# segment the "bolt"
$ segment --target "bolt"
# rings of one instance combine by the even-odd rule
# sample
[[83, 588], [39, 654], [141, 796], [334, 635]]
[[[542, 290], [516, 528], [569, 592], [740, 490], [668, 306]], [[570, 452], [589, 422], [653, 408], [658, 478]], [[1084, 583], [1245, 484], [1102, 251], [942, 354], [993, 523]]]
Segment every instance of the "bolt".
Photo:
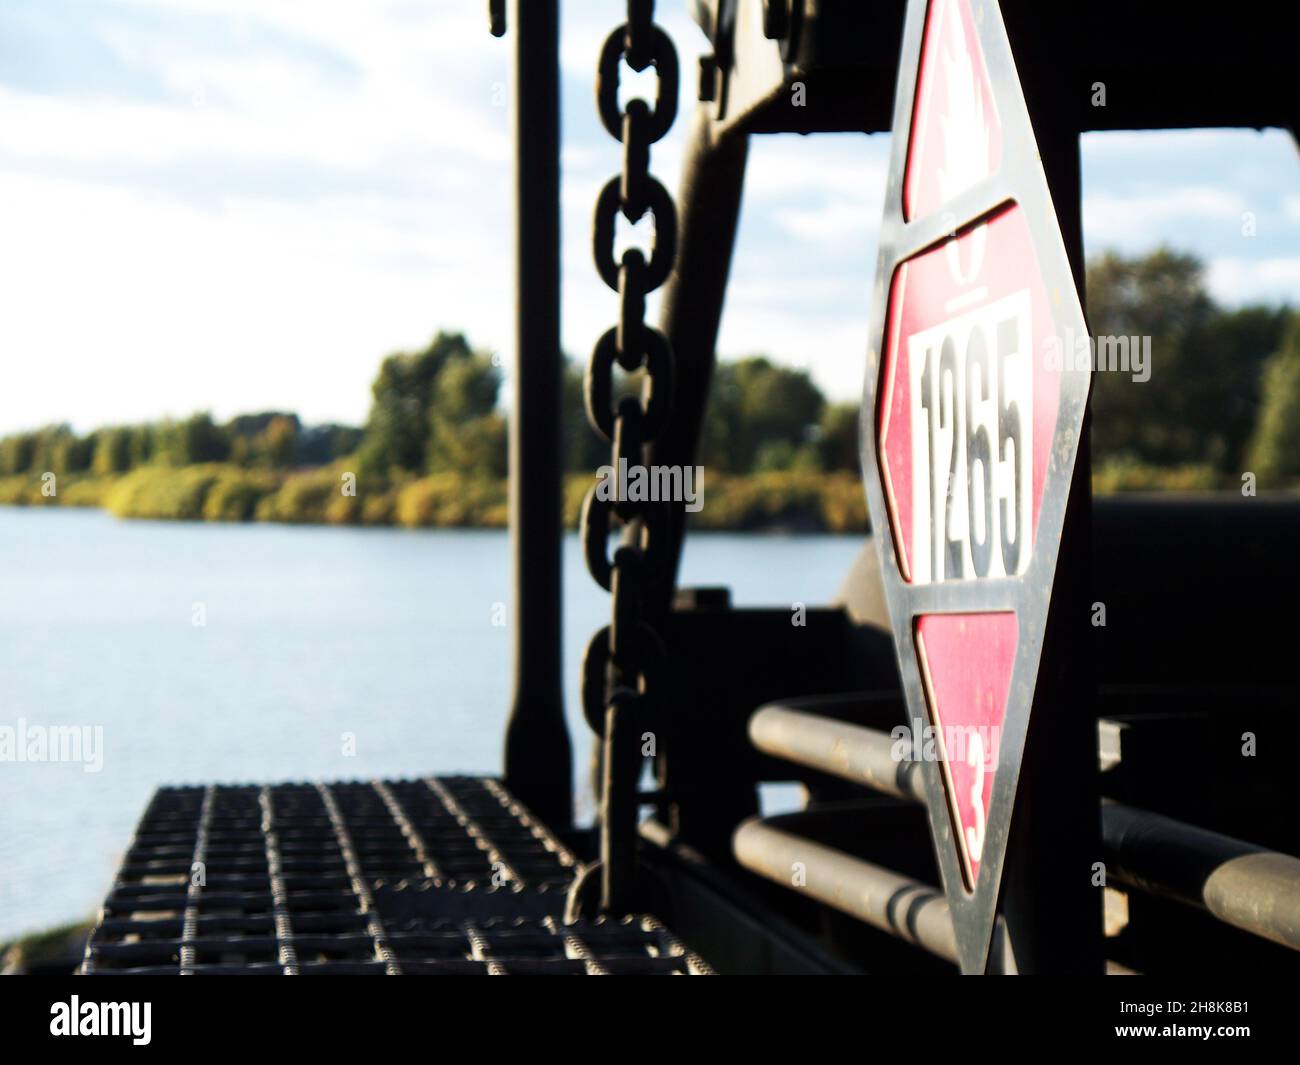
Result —
[[701, 55], [699, 60], [697, 99], [701, 102], [713, 102], [716, 95], [716, 81], [718, 70], [716, 57], [712, 55]]
[[790, 19], [789, 0], [763, 0], [763, 31], [766, 38], [774, 40], [782, 40], [788, 35]]

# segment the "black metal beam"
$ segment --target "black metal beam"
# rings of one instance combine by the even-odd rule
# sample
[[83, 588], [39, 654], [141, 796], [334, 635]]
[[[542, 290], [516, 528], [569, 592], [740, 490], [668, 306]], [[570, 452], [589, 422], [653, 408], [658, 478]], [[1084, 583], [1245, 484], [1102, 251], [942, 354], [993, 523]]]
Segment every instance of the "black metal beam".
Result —
[[[1022, 972], [1104, 972], [1102, 893], [1092, 869], [1100, 851], [1099, 780], [1094, 712], [1096, 685], [1092, 653], [1096, 630], [1091, 626], [1091, 483], [1090, 410], [1085, 412], [1063, 524], [1031, 720], [1027, 734], [999, 904]], [[1081, 187], [1080, 126], [1072, 116], [1072, 87], [1059, 66], [1060, 49], [1068, 50], [1078, 25], [1078, 10], [1062, 7], [1048, 12], [1020, 3], [1004, 5], [1004, 17], [1040, 157], [1081, 305], [1086, 313]]]
[[[652, 449], [652, 463], [674, 466], [694, 465], [707, 402], [739, 214], [748, 148], [746, 136], [718, 136], [708, 105], [701, 105], [692, 117], [678, 197], [679, 224], [677, 262], [664, 291], [660, 325], [670, 341], [675, 357], [674, 407], [668, 428]], [[646, 600], [665, 613], [671, 602], [686, 520], [683, 501], [673, 504], [670, 531], [672, 560], [661, 583]]]
[[[1085, 131], [1229, 127], [1244, 128], [1285, 127], [1295, 119], [1288, 36], [1276, 31], [1268, 4], [1243, 0], [1234, 11], [1232, 34], [1224, 34], [1222, 11], [1214, 5], [1133, 4], [1130, 0], [1082, 0], [1045, 5], [1041, 0], [1001, 0], [1006, 19], [1045, 23], [1065, 17], [1070, 23], [1069, 48], [1055, 49], [1054, 62], [1065, 90], [1059, 118], [1067, 124]], [[835, 4], [796, 0], [800, 13], [793, 39], [774, 40], [765, 35], [759, 4], [707, 0], [697, 7], [697, 19], [715, 45], [719, 67], [718, 125], [750, 132], [889, 131], [904, 0]], [[791, 88], [796, 81], [806, 88], [802, 106], [791, 107]], [[1098, 85], [1105, 87], [1105, 106], [1092, 103]]]
[[562, 552], [560, 274], [560, 101], [558, 0], [515, 0], [509, 19], [513, 41], [516, 238], [516, 352], [510, 418], [510, 521], [514, 582], [514, 690], [505, 743], [505, 780], [512, 791], [547, 824], [560, 831], [572, 822], [572, 752], [563, 709], [562, 664]]

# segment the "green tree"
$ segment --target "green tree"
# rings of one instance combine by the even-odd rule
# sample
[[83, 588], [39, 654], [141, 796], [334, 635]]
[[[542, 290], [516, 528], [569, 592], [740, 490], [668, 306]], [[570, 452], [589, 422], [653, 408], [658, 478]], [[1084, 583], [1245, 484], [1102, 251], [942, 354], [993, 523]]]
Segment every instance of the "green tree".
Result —
[[11, 435], [0, 441], [0, 473], [7, 475], [15, 475], [25, 473], [31, 470], [34, 462], [36, 447], [36, 438], [34, 433], [20, 433]]
[[230, 441], [224, 429], [216, 425], [208, 413], [197, 413], [180, 422], [166, 421], [158, 425], [156, 455], [162, 464], [180, 467], [194, 464], [225, 461], [230, 455]]
[[505, 418], [498, 413], [491, 413], [459, 424], [439, 423], [435, 432], [435, 444], [431, 449], [431, 460], [428, 472], [452, 471], [487, 478], [505, 478], [508, 472], [508, 428]]
[[230, 419], [222, 429], [230, 444], [229, 459], [242, 467], [287, 469], [295, 465], [298, 437], [301, 431], [301, 424], [297, 415], [290, 412], [266, 411], [260, 413], [239, 415]]
[[271, 420], [264, 431], [258, 438], [258, 449], [265, 457], [267, 464], [274, 469], [287, 469], [294, 466], [299, 429], [297, 417], [277, 416]]
[[431, 418], [452, 422], [466, 421], [489, 414], [496, 408], [502, 376], [487, 354], [471, 353], [459, 355], [446, 362], [435, 380], [430, 407]]
[[817, 445], [821, 467], [828, 471], [847, 470], [857, 472], [860, 468], [860, 445], [859, 441], [860, 409], [858, 404], [841, 403], [831, 405], [826, 408], [818, 428]]
[[1272, 355], [1282, 347], [1291, 312], [1286, 308], [1253, 306], [1236, 309], [1215, 309], [1202, 328], [1190, 334], [1182, 368], [1189, 378], [1182, 386], [1181, 416], [1196, 429], [1201, 457], [1226, 473], [1239, 473], [1263, 407], [1269, 398], [1264, 385], [1265, 369]]
[[505, 476], [507, 459], [507, 434], [505, 420], [495, 411], [502, 376], [487, 354], [471, 353], [453, 357], [444, 364], [434, 383], [429, 409], [429, 442], [426, 469], [430, 472], [452, 470], [496, 477]]
[[1127, 373], [1109, 372], [1094, 374], [1092, 399], [1094, 455], [1099, 460], [1124, 456], [1159, 464], [1191, 460], [1196, 441], [1180, 410], [1180, 394], [1188, 383], [1183, 363], [1189, 336], [1205, 326], [1214, 309], [1205, 288], [1202, 264], [1197, 258], [1163, 249], [1146, 256], [1130, 259], [1111, 252], [1090, 263], [1087, 275], [1087, 303], [1090, 328], [1094, 337], [1151, 337], [1150, 379], [1139, 384]]
[[185, 460], [186, 464], [192, 464], [224, 461], [229, 455], [229, 440], [224, 431], [215, 424], [209, 413], [197, 413], [181, 424], [181, 437], [183, 441]]
[[1262, 486], [1275, 488], [1300, 483], [1300, 316], [1294, 316], [1280, 350], [1269, 359], [1263, 377], [1263, 402], [1258, 425], [1249, 448], [1247, 470], [1255, 473]]
[[33, 466], [36, 472], [61, 472], [56, 452], [61, 450], [60, 446], [65, 437], [72, 433], [68, 425], [55, 425], [45, 427], [37, 431]]
[[729, 363], [720, 363], [715, 370], [703, 432], [701, 452], [703, 462], [724, 471], [747, 472], [754, 469], [760, 448], [782, 442], [796, 451], [812, 441], [825, 406], [825, 399], [806, 371], [777, 366], [765, 357], [756, 356]]
[[300, 427], [297, 438], [297, 464], [304, 466], [321, 466], [355, 453], [362, 439], [362, 429], [332, 422], [319, 425]]
[[82, 438], [71, 432], [58, 437], [53, 446], [53, 470], [62, 473], [80, 473], [89, 469], [92, 455], [92, 440], [88, 437]]
[[430, 416], [435, 381], [448, 360], [471, 356], [471, 348], [463, 335], [439, 332], [424, 350], [413, 353], [397, 353], [384, 359], [372, 388], [372, 404], [359, 454], [362, 468], [382, 475], [393, 469], [417, 472], [424, 468], [429, 452]]
[[1288, 312], [1259, 306], [1227, 311], [1216, 306], [1206, 291], [1203, 266], [1196, 257], [1163, 249], [1132, 259], [1111, 252], [1090, 262], [1087, 277], [1088, 318], [1094, 336], [1151, 337], [1150, 378], [1141, 383], [1125, 372], [1100, 372], [1093, 379], [1093, 449], [1097, 461], [1125, 458], [1155, 465], [1206, 463], [1222, 471], [1238, 470], [1259, 410], [1261, 376], [1265, 359], [1277, 349]]
[[143, 424], [128, 428], [130, 463], [131, 468], [148, 464], [155, 459], [157, 452], [157, 431], [155, 426], [148, 424]]
[[93, 472], [98, 475], [109, 475], [124, 472], [131, 468], [131, 431], [125, 428], [107, 428], [96, 433], [93, 460]]
[[583, 376], [583, 370], [566, 358], [563, 371], [561, 429], [564, 466], [566, 471], [589, 472], [608, 461], [609, 446], [589, 424], [585, 412]]

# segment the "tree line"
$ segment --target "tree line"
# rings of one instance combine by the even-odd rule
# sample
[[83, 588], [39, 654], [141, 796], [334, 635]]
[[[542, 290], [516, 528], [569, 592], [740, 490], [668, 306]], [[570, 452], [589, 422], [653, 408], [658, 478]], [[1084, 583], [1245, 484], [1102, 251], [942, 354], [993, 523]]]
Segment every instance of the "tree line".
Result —
[[[1287, 306], [1221, 307], [1207, 293], [1203, 265], [1194, 257], [1163, 249], [1141, 257], [1106, 254], [1088, 264], [1088, 311], [1094, 335], [1151, 336], [1151, 379], [1137, 383], [1127, 374], [1097, 373], [1093, 393], [1093, 461], [1100, 488], [1229, 487], [1252, 471], [1263, 488], [1295, 487], [1300, 480], [1300, 317]], [[237, 516], [293, 517], [298, 502], [256, 504], [282, 486], [302, 496], [304, 482], [284, 482], [303, 471], [347, 467], [369, 486], [380, 488], [451, 475], [471, 484], [496, 484], [507, 475], [507, 425], [499, 401], [503, 377], [496, 358], [459, 333], [440, 332], [420, 351], [392, 354], [383, 360], [373, 383], [369, 415], [363, 427], [303, 424], [293, 412], [268, 411], [217, 421], [208, 413], [150, 423], [103, 427], [79, 436], [69, 425], [49, 426], [0, 438], [0, 477], [21, 478], [48, 472], [104, 481], [145, 469], [165, 480], [168, 470], [216, 466], [247, 474], [226, 483]], [[764, 513], [783, 513], [782, 492], [797, 511], [824, 478], [846, 487], [858, 473], [858, 404], [829, 402], [807, 372], [755, 356], [716, 365], [698, 459], [722, 486], [747, 478], [765, 485]], [[590, 474], [608, 460], [608, 446], [586, 425], [581, 370], [570, 360], [564, 372], [562, 462], [572, 477]], [[343, 520], [368, 520], [357, 508], [342, 507]], [[640, 387], [638, 374], [620, 380], [623, 392]], [[376, 522], [392, 514], [394, 505], [374, 507]], [[481, 493], [497, 515], [498, 491]]]
[[[372, 407], [358, 454], [359, 464], [366, 473], [383, 475], [395, 471], [417, 474], [453, 470], [497, 477], [506, 476], [506, 422], [497, 405], [502, 377], [491, 354], [473, 349], [463, 335], [439, 333], [425, 350], [387, 357], [372, 388]], [[828, 403], [807, 371], [780, 366], [761, 356], [721, 363], [715, 371], [700, 461], [710, 470], [735, 474], [793, 469], [831, 471], [857, 469], [857, 405]], [[584, 415], [582, 372], [571, 359], [565, 365], [563, 385], [563, 464], [566, 471], [590, 473], [609, 460], [609, 446], [590, 429]], [[621, 395], [640, 387], [640, 375], [630, 375], [621, 383]]]
[[1094, 465], [1102, 468], [1191, 472], [1200, 481], [1197, 487], [1232, 486], [1246, 472], [1254, 473], [1263, 487], [1294, 487], [1300, 478], [1300, 315], [1288, 306], [1253, 305], [1230, 309], [1216, 304], [1207, 291], [1203, 264], [1193, 256], [1164, 249], [1134, 259], [1109, 253], [1090, 262], [1087, 275], [1087, 314], [1093, 335], [1152, 337], [1150, 380], [1138, 384], [1122, 373], [1095, 373], [1092, 400]]
[[237, 416], [220, 425], [207, 413], [196, 413], [185, 419], [100, 428], [80, 436], [64, 423], [0, 438], [0, 477], [32, 473], [118, 475], [143, 466], [182, 467], [207, 463], [230, 463], [245, 469], [283, 470], [323, 465], [354, 452], [362, 437], [361, 429], [335, 424], [303, 426], [295, 413], [267, 412]]

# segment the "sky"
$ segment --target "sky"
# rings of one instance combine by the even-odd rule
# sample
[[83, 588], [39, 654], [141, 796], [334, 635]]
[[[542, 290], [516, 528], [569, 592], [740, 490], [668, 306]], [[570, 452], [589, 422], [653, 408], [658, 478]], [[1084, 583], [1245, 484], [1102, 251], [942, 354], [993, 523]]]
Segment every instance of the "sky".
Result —
[[[210, 410], [219, 418], [262, 409], [295, 409], [308, 421], [363, 421], [375, 370], [385, 353], [422, 347], [438, 329], [458, 330], [512, 364], [509, 42], [489, 37], [483, 0], [5, 0], [0, 6], [0, 433], [66, 420], [79, 429]], [[752, 145], [740, 232], [719, 349], [722, 358], [761, 353], [809, 371], [832, 399], [857, 400], [869, 330], [868, 309], [889, 147], [887, 135], [759, 136]], [[1197, 131], [1186, 133], [1088, 135], [1084, 143], [1086, 249], [1140, 253], [1165, 242], [1203, 257], [1212, 294], [1226, 303], [1295, 301], [1300, 289], [1300, 164], [1291, 138], [1279, 132]], [[600, 127], [591, 97], [595, 58], [619, 5], [570, 2], [563, 6], [563, 343], [581, 361], [616, 314], [616, 297], [597, 279], [590, 257], [590, 216], [596, 193], [620, 165], [620, 148]], [[660, 20], [677, 41], [687, 91], [705, 41], [681, 3], [660, 3]], [[691, 93], [673, 132], [653, 149], [652, 170], [675, 190]]]

